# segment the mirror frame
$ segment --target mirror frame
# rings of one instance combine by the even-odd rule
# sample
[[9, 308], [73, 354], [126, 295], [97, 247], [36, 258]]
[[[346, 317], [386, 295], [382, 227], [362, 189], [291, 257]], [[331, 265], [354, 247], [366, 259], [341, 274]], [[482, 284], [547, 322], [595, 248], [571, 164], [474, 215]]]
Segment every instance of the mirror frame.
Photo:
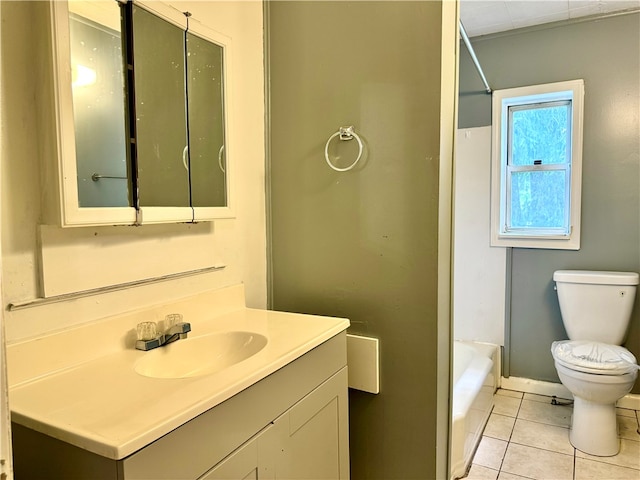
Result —
[[[139, 207], [80, 207], [78, 199], [77, 172], [70, 55], [69, 12], [67, 1], [50, 0], [51, 38], [53, 65], [53, 84], [57, 166], [58, 176], [57, 182], [60, 210], [59, 221], [62, 226], [135, 225], [208, 221], [224, 218], [235, 218], [234, 201], [233, 166], [227, 160], [225, 164], [226, 199], [228, 205], [219, 207]], [[230, 159], [232, 150], [229, 146], [231, 118], [231, 74], [232, 68], [231, 39], [224, 35], [203, 25], [191, 16], [189, 22], [189, 32], [221, 46], [223, 50], [224, 114], [225, 136], [225, 159]], [[185, 30], [187, 29], [187, 18], [184, 13], [169, 5], [156, 1], [133, 0], [134, 4]]]

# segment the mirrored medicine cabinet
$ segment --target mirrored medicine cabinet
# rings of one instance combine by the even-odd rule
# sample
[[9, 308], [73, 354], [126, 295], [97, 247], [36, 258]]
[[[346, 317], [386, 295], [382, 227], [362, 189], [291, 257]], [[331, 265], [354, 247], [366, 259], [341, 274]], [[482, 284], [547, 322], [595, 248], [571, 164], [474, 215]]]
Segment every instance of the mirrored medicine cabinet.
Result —
[[228, 112], [230, 57], [230, 40], [224, 36], [207, 28], [187, 13], [160, 2], [104, 0], [52, 0], [50, 4], [53, 57], [61, 224], [67, 226], [201, 221], [232, 217], [231, 190], [228, 139]]

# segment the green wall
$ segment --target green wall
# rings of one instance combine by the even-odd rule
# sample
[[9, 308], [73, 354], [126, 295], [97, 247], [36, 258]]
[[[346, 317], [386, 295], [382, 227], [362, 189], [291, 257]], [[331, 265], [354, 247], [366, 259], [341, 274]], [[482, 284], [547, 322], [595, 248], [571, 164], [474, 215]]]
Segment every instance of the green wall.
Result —
[[[271, 123], [270, 190], [272, 305], [273, 309], [348, 317], [351, 321], [350, 332], [379, 338], [381, 355], [381, 392], [377, 395], [350, 391], [350, 442], [352, 479], [430, 479], [436, 476], [436, 396], [438, 388], [436, 380], [437, 335], [438, 235], [440, 124], [440, 63], [442, 4], [429, 1], [357, 2], [268, 2], [268, 25]], [[352, 171], [339, 173], [330, 169], [324, 159], [325, 142], [340, 126], [354, 125], [366, 144], [364, 160]], [[343, 167], [356, 157], [355, 142], [331, 144]]]
[[[513, 249], [511, 276], [511, 314], [508, 367], [510, 375], [555, 382], [559, 382], [549, 349], [553, 340], [566, 338], [552, 279], [553, 270], [562, 269], [582, 269], [640, 271], [640, 100], [640, 14], [636, 13], [595, 20], [555, 24], [551, 27], [529, 29], [471, 40], [491, 88], [498, 89], [583, 78], [585, 82], [582, 206], [582, 243], [580, 251], [564, 251]], [[461, 55], [459, 124], [461, 128], [491, 124], [491, 101], [489, 95], [481, 93], [482, 85], [467, 53], [464, 49]], [[625, 346], [640, 359], [640, 295], [637, 295], [630, 331]], [[640, 393], [640, 382], [636, 382], [633, 393]]]

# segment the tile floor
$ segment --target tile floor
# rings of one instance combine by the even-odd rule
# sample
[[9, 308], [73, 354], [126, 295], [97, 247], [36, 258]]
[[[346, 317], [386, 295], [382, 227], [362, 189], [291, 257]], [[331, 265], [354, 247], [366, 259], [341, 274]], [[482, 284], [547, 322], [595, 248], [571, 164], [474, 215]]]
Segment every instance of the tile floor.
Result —
[[618, 422], [621, 447], [619, 454], [612, 457], [595, 457], [575, 449], [569, 442], [569, 431], [572, 409], [570, 405], [552, 405], [550, 397], [499, 389], [495, 397], [495, 405], [475, 455], [466, 480], [511, 480], [526, 479], [549, 480], [640, 480], [640, 433], [638, 433], [640, 412], [634, 410], [618, 409]]

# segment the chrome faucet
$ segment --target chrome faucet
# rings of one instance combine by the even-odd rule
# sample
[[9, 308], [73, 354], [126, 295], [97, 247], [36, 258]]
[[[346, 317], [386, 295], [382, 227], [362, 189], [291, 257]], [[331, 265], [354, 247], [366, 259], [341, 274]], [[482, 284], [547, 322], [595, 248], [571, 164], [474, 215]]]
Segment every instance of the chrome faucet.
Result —
[[137, 325], [137, 334], [138, 338], [135, 344], [135, 349], [146, 351], [163, 346], [178, 340], [186, 338], [188, 333], [191, 329], [190, 323], [182, 321], [182, 314], [170, 314], [165, 316], [164, 325], [166, 329], [163, 333], [158, 334], [158, 325], [154, 322], [142, 322]]

